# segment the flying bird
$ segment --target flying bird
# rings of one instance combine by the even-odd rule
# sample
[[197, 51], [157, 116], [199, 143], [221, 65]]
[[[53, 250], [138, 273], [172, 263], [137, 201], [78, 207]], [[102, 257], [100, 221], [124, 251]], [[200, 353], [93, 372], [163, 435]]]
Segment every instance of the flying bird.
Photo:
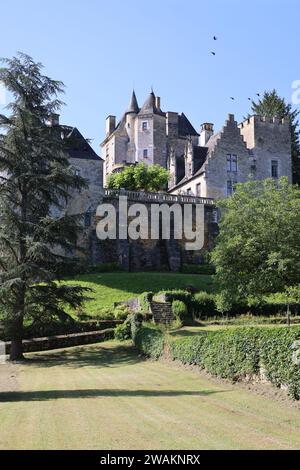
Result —
[[234, 97], [230, 97], [230, 99], [234, 101], [236, 99]]
[[248, 97], [248, 100], [251, 101], [251, 98]]
[[217, 54], [213, 51], [211, 51], [211, 54], [215, 56]]
[[217, 37], [215, 36], [212, 38], [215, 40], [217, 40]]
[[260, 97], [260, 93], [256, 93], [257, 96]]

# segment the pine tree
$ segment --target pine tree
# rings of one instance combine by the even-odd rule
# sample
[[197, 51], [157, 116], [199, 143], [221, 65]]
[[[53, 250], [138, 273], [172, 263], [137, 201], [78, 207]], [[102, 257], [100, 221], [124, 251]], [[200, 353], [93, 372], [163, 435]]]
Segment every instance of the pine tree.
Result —
[[32, 58], [20, 52], [15, 58], [3, 60], [5, 67], [0, 68], [0, 79], [12, 96], [12, 101], [7, 107], [9, 116], [0, 115], [0, 196], [0, 309], [12, 341], [10, 359], [18, 360], [23, 358], [22, 340], [24, 320], [64, 315], [64, 310], [67, 305], [74, 307], [81, 305], [84, 299], [84, 290], [79, 286], [67, 286], [59, 282], [75, 262], [65, 254], [76, 246], [80, 223], [79, 218], [68, 214], [67, 207], [70, 190], [83, 188], [86, 182], [72, 172], [60, 133], [54, 131], [47, 123], [49, 116], [60, 108], [62, 104], [57, 97], [63, 90], [63, 83], [53, 80], [42, 74], [42, 64], [34, 62]]
[[262, 98], [257, 103], [252, 100], [252, 111], [256, 114], [272, 118], [275, 117], [281, 119], [288, 116], [290, 120], [292, 143], [291, 151], [292, 157], [292, 177], [294, 183], [300, 184], [300, 166], [298, 157], [300, 154], [299, 129], [298, 128], [299, 124], [298, 120], [299, 112], [298, 110], [292, 110], [291, 104], [285, 102], [285, 100], [279, 96], [275, 89], [270, 92], [265, 91]]

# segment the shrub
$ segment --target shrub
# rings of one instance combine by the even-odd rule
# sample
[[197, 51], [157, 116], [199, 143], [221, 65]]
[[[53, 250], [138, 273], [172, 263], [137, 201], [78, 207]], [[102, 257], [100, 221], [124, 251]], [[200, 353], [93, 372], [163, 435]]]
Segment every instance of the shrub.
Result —
[[195, 293], [194, 308], [194, 314], [199, 318], [200, 318], [217, 315], [218, 313], [216, 309], [214, 297], [212, 294], [208, 294], [207, 292], [200, 292], [196, 294]]
[[183, 302], [179, 300], [174, 300], [172, 304], [172, 312], [176, 319], [178, 319], [182, 321], [183, 322], [187, 315], [187, 308], [184, 302]]
[[145, 356], [150, 357], [154, 359], [158, 359], [162, 355], [164, 344], [164, 335], [162, 331], [157, 327], [153, 325], [149, 326], [144, 326], [138, 329], [135, 339], [135, 345]]
[[133, 340], [134, 344], [135, 342], [135, 341], [137, 333], [141, 327], [142, 325], [143, 318], [142, 314], [138, 313], [134, 313], [126, 320], [130, 322], [131, 330], [131, 336]]
[[122, 341], [129, 340], [131, 337], [131, 326], [130, 322], [127, 321], [122, 324], [117, 326], [115, 329], [115, 339]]
[[188, 311], [188, 313], [192, 318], [192, 316], [194, 309], [194, 297], [191, 292], [189, 292], [185, 290], [181, 290], [176, 290], [162, 291], [157, 295], [164, 295], [166, 301], [171, 303], [175, 300], [179, 300], [183, 302], [186, 306]]
[[148, 313], [149, 311], [150, 303], [153, 297], [153, 293], [151, 292], [145, 292], [141, 294], [140, 293], [139, 298], [140, 312], [144, 314]]
[[117, 320], [125, 320], [131, 312], [131, 310], [125, 305], [120, 305], [114, 308], [114, 318]]

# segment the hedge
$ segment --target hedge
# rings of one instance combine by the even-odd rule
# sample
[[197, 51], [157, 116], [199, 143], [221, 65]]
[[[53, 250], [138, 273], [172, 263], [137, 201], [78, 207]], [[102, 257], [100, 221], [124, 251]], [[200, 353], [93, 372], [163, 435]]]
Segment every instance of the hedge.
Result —
[[176, 339], [170, 342], [171, 357], [184, 363], [197, 365], [214, 375], [235, 381], [246, 377], [257, 375], [262, 372], [269, 381], [277, 386], [287, 386], [289, 394], [296, 399], [300, 399], [300, 367], [293, 362], [293, 343], [300, 338], [300, 327], [265, 328], [252, 327], [248, 328], [232, 328], [220, 331], [204, 333], [196, 337], [181, 339]]
[[215, 274], [215, 270], [214, 266], [207, 264], [183, 264], [182, 267], [181, 272], [187, 274], [196, 274], [211, 275]]
[[[274, 328], [258, 327], [240, 327], [211, 332], [203, 332], [198, 335], [185, 338], [172, 338], [169, 342], [170, 355], [173, 360], [178, 360], [185, 364], [194, 364], [217, 376], [235, 381], [261, 374], [277, 387], [286, 386], [290, 395], [295, 399], [300, 400], [300, 364], [296, 364], [295, 357], [299, 357], [293, 348], [295, 341], [300, 340], [300, 326]], [[141, 327], [138, 332], [135, 345], [147, 356], [157, 359], [163, 354], [165, 337], [160, 330], [148, 327]]]
[[135, 346], [146, 356], [154, 359], [158, 359], [162, 355], [163, 351], [164, 343], [164, 336], [163, 332], [156, 327], [148, 326], [150, 327], [142, 327], [137, 330], [135, 337]]

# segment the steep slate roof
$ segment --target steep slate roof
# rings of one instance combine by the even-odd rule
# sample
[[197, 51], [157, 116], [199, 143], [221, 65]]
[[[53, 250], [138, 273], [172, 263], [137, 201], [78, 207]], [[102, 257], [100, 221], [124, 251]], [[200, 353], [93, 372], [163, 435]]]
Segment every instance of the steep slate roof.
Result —
[[206, 159], [208, 152], [208, 148], [206, 147], [193, 146], [194, 164], [194, 176], [196, 173], [202, 166], [206, 160]]
[[133, 90], [126, 113], [138, 113], [140, 109], [138, 105], [137, 99], [136, 96], [135, 91]]
[[89, 143], [82, 135], [76, 127], [74, 127], [63, 125], [58, 125], [59, 129], [61, 133], [61, 138], [65, 141], [66, 150], [71, 158], [75, 158], [91, 160], [101, 160], [101, 159], [92, 148]]
[[155, 94], [152, 90], [151, 92], [143, 105], [140, 111], [140, 114], [156, 114], [160, 115], [165, 116], [165, 112], [164, 114], [160, 109], [159, 110], [156, 106]]
[[187, 135], [193, 136], [197, 136], [199, 135], [190, 122], [183, 112], [181, 115], [178, 115], [178, 130], [179, 136], [189, 136]]

